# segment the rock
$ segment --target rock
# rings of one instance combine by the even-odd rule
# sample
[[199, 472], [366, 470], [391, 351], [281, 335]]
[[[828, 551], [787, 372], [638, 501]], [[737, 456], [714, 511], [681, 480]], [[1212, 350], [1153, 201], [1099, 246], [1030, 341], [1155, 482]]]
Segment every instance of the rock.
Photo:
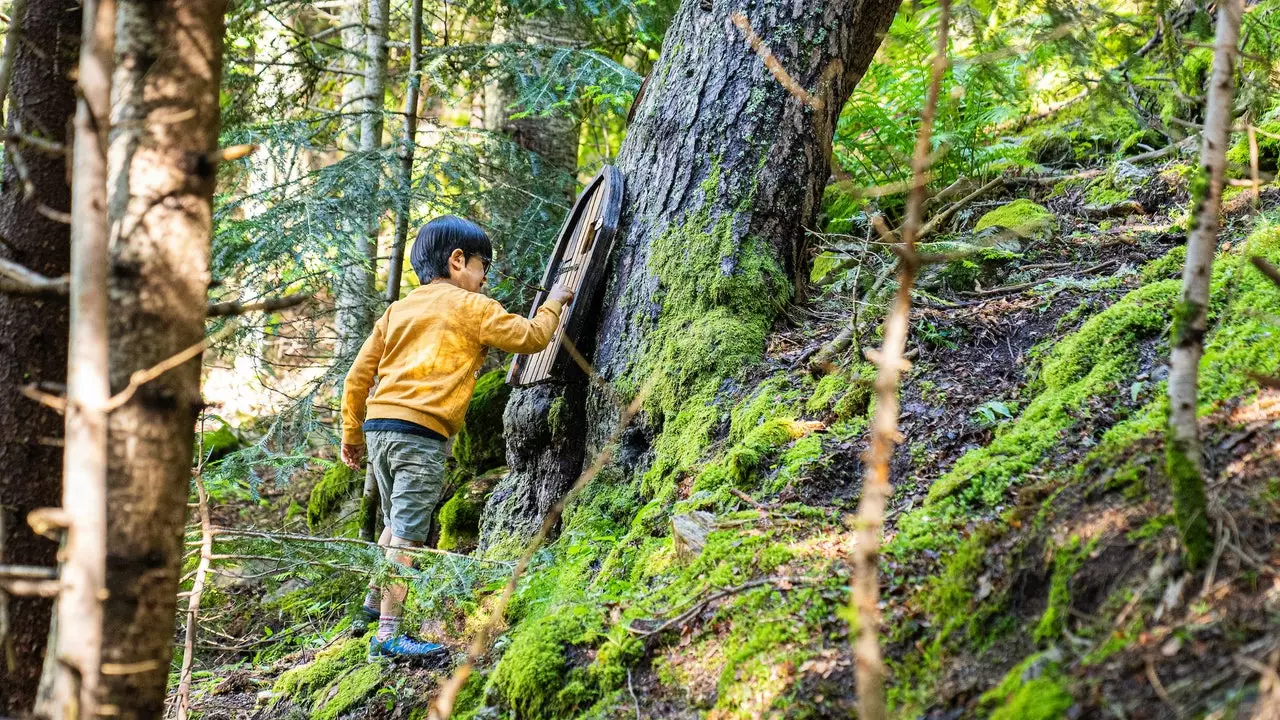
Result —
[[974, 229], [977, 234], [988, 228], [1000, 228], [1024, 240], [1035, 241], [1043, 241], [1051, 238], [1057, 227], [1056, 217], [1044, 207], [1027, 199], [1018, 199], [1001, 206], [987, 213], [980, 218]]
[[673, 516], [671, 520], [673, 532], [673, 543], [678, 557], [685, 561], [690, 562], [698, 557], [706, 545], [707, 535], [716, 528], [715, 517], [711, 513], [703, 511], [692, 512]]

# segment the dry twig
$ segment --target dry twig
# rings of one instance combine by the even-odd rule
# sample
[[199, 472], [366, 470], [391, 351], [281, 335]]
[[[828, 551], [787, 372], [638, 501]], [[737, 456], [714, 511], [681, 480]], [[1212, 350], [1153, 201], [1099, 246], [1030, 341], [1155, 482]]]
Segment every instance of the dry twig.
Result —
[[733, 23], [738, 29], [753, 52], [758, 56], [777, 82], [802, 103], [820, 111], [825, 107], [825, 101], [804, 89], [783, 67], [771, 50], [753, 29], [748, 18], [740, 12], [735, 12], [731, 17]]
[[900, 257], [900, 281], [894, 304], [884, 322], [883, 343], [878, 351], [866, 353], [879, 366], [876, 382], [877, 404], [871, 427], [870, 446], [866, 454], [862, 496], [858, 508], [857, 544], [855, 548], [852, 605], [857, 617], [850, 634], [856, 636], [854, 651], [858, 692], [858, 716], [863, 720], [883, 720], [886, 716], [885, 693], [885, 670], [879, 645], [880, 617], [878, 603], [878, 556], [887, 502], [890, 494], [889, 464], [894, 448], [900, 441], [898, 395], [900, 376], [909, 366], [904, 354], [911, 307], [911, 293], [919, 266], [915, 243], [920, 231], [930, 157], [931, 135], [942, 78], [948, 64], [947, 52], [950, 15], [950, 1], [942, 0], [939, 6], [939, 26], [929, 88], [922, 114], [912, 162], [913, 186], [908, 196], [902, 235], [903, 245], [894, 247]]
[[235, 301], [210, 304], [207, 311], [207, 317], [226, 317], [261, 311], [266, 312], [274, 312], [303, 304], [313, 297], [309, 292], [281, 297], [246, 303]]

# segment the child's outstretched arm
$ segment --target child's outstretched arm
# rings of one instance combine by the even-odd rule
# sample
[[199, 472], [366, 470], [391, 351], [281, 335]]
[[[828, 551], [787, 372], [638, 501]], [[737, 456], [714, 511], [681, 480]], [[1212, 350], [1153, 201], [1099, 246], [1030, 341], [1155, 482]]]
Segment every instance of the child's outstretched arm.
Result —
[[362, 459], [365, 440], [362, 426], [365, 419], [368, 395], [373, 383], [384, 348], [387, 317], [385, 313], [374, 325], [373, 330], [360, 349], [344, 381], [341, 407], [342, 429], [342, 460], [354, 469]]
[[478, 325], [480, 343], [506, 352], [530, 354], [540, 351], [548, 345], [558, 324], [564, 306], [573, 301], [573, 291], [557, 285], [551, 291], [547, 300], [541, 305], [533, 318], [527, 318], [507, 312], [498, 302], [484, 297], [479, 310], [481, 314]]

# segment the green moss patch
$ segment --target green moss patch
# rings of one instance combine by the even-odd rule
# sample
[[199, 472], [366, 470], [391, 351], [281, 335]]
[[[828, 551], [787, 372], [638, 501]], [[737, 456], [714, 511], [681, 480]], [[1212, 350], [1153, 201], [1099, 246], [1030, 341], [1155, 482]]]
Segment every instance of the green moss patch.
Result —
[[505, 382], [506, 369], [497, 369], [481, 376], [476, 383], [463, 427], [458, 433], [453, 444], [453, 455], [461, 469], [469, 473], [477, 474], [505, 464], [505, 443], [503, 433], [503, 415], [512, 389]]
[[1017, 199], [983, 215], [975, 226], [975, 232], [990, 228], [1001, 228], [1011, 232], [1021, 238], [1030, 240], [1034, 239], [1043, 240], [1052, 236], [1058, 224], [1055, 216], [1042, 206], [1027, 199]]
[[362, 487], [362, 476], [341, 462], [331, 462], [325, 471], [321, 479], [313, 488], [308, 501], [307, 512], [308, 526], [314, 531], [338, 509], [342, 502], [348, 498], [358, 489]]

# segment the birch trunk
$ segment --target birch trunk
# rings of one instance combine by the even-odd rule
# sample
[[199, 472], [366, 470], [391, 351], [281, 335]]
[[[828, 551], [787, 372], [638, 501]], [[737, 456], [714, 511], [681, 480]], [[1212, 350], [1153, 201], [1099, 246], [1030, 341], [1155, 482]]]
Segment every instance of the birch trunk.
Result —
[[[216, 147], [219, 122], [219, 92], [225, 0], [118, 0], [117, 65], [113, 88], [114, 126], [109, 152], [111, 239], [109, 270], [111, 388], [116, 393], [128, 385], [132, 373], [152, 367], [203, 340], [209, 278], [208, 266], [215, 167], [210, 154]], [[199, 356], [145, 384], [111, 415], [109, 428], [107, 600], [102, 658], [104, 696], [118, 717], [126, 720], [161, 717], [170, 661], [196, 414], [201, 404]]]
[[[22, 397], [19, 390], [26, 384], [63, 384], [66, 376], [68, 324], [68, 304], [63, 298], [0, 294], [0, 468], [0, 514], [0, 564], [54, 565], [56, 544], [33, 534], [26, 524], [27, 514], [37, 508], [58, 506], [60, 500], [63, 421], [56, 412]], [[77, 0], [47, 0], [43, 2], [14, 3], [14, 25], [20, 29], [6, 38], [9, 72], [7, 129], [38, 133], [54, 142], [69, 143], [68, 131], [76, 102], [71, 76], [77, 61], [81, 16]], [[47, 277], [60, 277], [69, 271], [69, 226], [39, 212], [38, 202], [64, 213], [71, 205], [65, 157], [19, 146], [35, 193], [28, 199], [13, 162], [4, 162], [0, 198], [0, 258], [17, 262]], [[7, 626], [7, 636], [0, 640], [26, 661], [10, 666], [0, 650], [0, 716], [24, 716], [33, 708], [49, 629], [51, 601], [33, 597], [5, 597], [0, 593], [1, 626]], [[6, 155], [14, 151], [6, 142]]]
[[1188, 238], [1181, 297], [1174, 314], [1168, 392], [1170, 411], [1166, 448], [1166, 467], [1172, 486], [1175, 514], [1188, 567], [1203, 567], [1212, 549], [1203, 476], [1203, 456], [1198, 431], [1198, 373], [1207, 325], [1207, 312], [1212, 265], [1216, 248], [1222, 192], [1225, 180], [1225, 155], [1233, 113], [1234, 67], [1243, 13], [1243, 0], [1229, 0], [1219, 4], [1213, 65], [1202, 136], [1201, 169], [1192, 182], [1194, 224]]
[[64, 541], [55, 632], [51, 633], [51, 661], [46, 662], [45, 688], [37, 712], [52, 717], [97, 718], [106, 554], [107, 410], [108, 396], [107, 276], [108, 238], [106, 145], [109, 128], [115, 21], [115, 0], [85, 0], [78, 80], [80, 90], [74, 124], [71, 244], [70, 329], [62, 507], [69, 519]]
[[399, 299], [403, 269], [404, 254], [410, 228], [412, 201], [411, 196], [417, 129], [419, 94], [421, 82], [420, 69], [422, 46], [422, 28], [423, 0], [412, 0], [410, 15], [409, 77], [407, 81], [404, 106], [404, 134], [401, 152], [400, 181], [401, 196], [398, 204], [394, 237], [387, 275], [386, 301], [391, 304]]
[[381, 214], [378, 198], [382, 168], [376, 155], [382, 146], [384, 100], [387, 69], [387, 37], [389, 21], [389, 0], [369, 0], [365, 34], [363, 95], [359, 150], [367, 169], [359, 195], [367, 213], [362, 226], [356, 227], [354, 255], [342, 271], [345, 290], [338, 309], [338, 355], [343, 358], [353, 357], [372, 328], [378, 298], [375, 293], [376, 262]]

